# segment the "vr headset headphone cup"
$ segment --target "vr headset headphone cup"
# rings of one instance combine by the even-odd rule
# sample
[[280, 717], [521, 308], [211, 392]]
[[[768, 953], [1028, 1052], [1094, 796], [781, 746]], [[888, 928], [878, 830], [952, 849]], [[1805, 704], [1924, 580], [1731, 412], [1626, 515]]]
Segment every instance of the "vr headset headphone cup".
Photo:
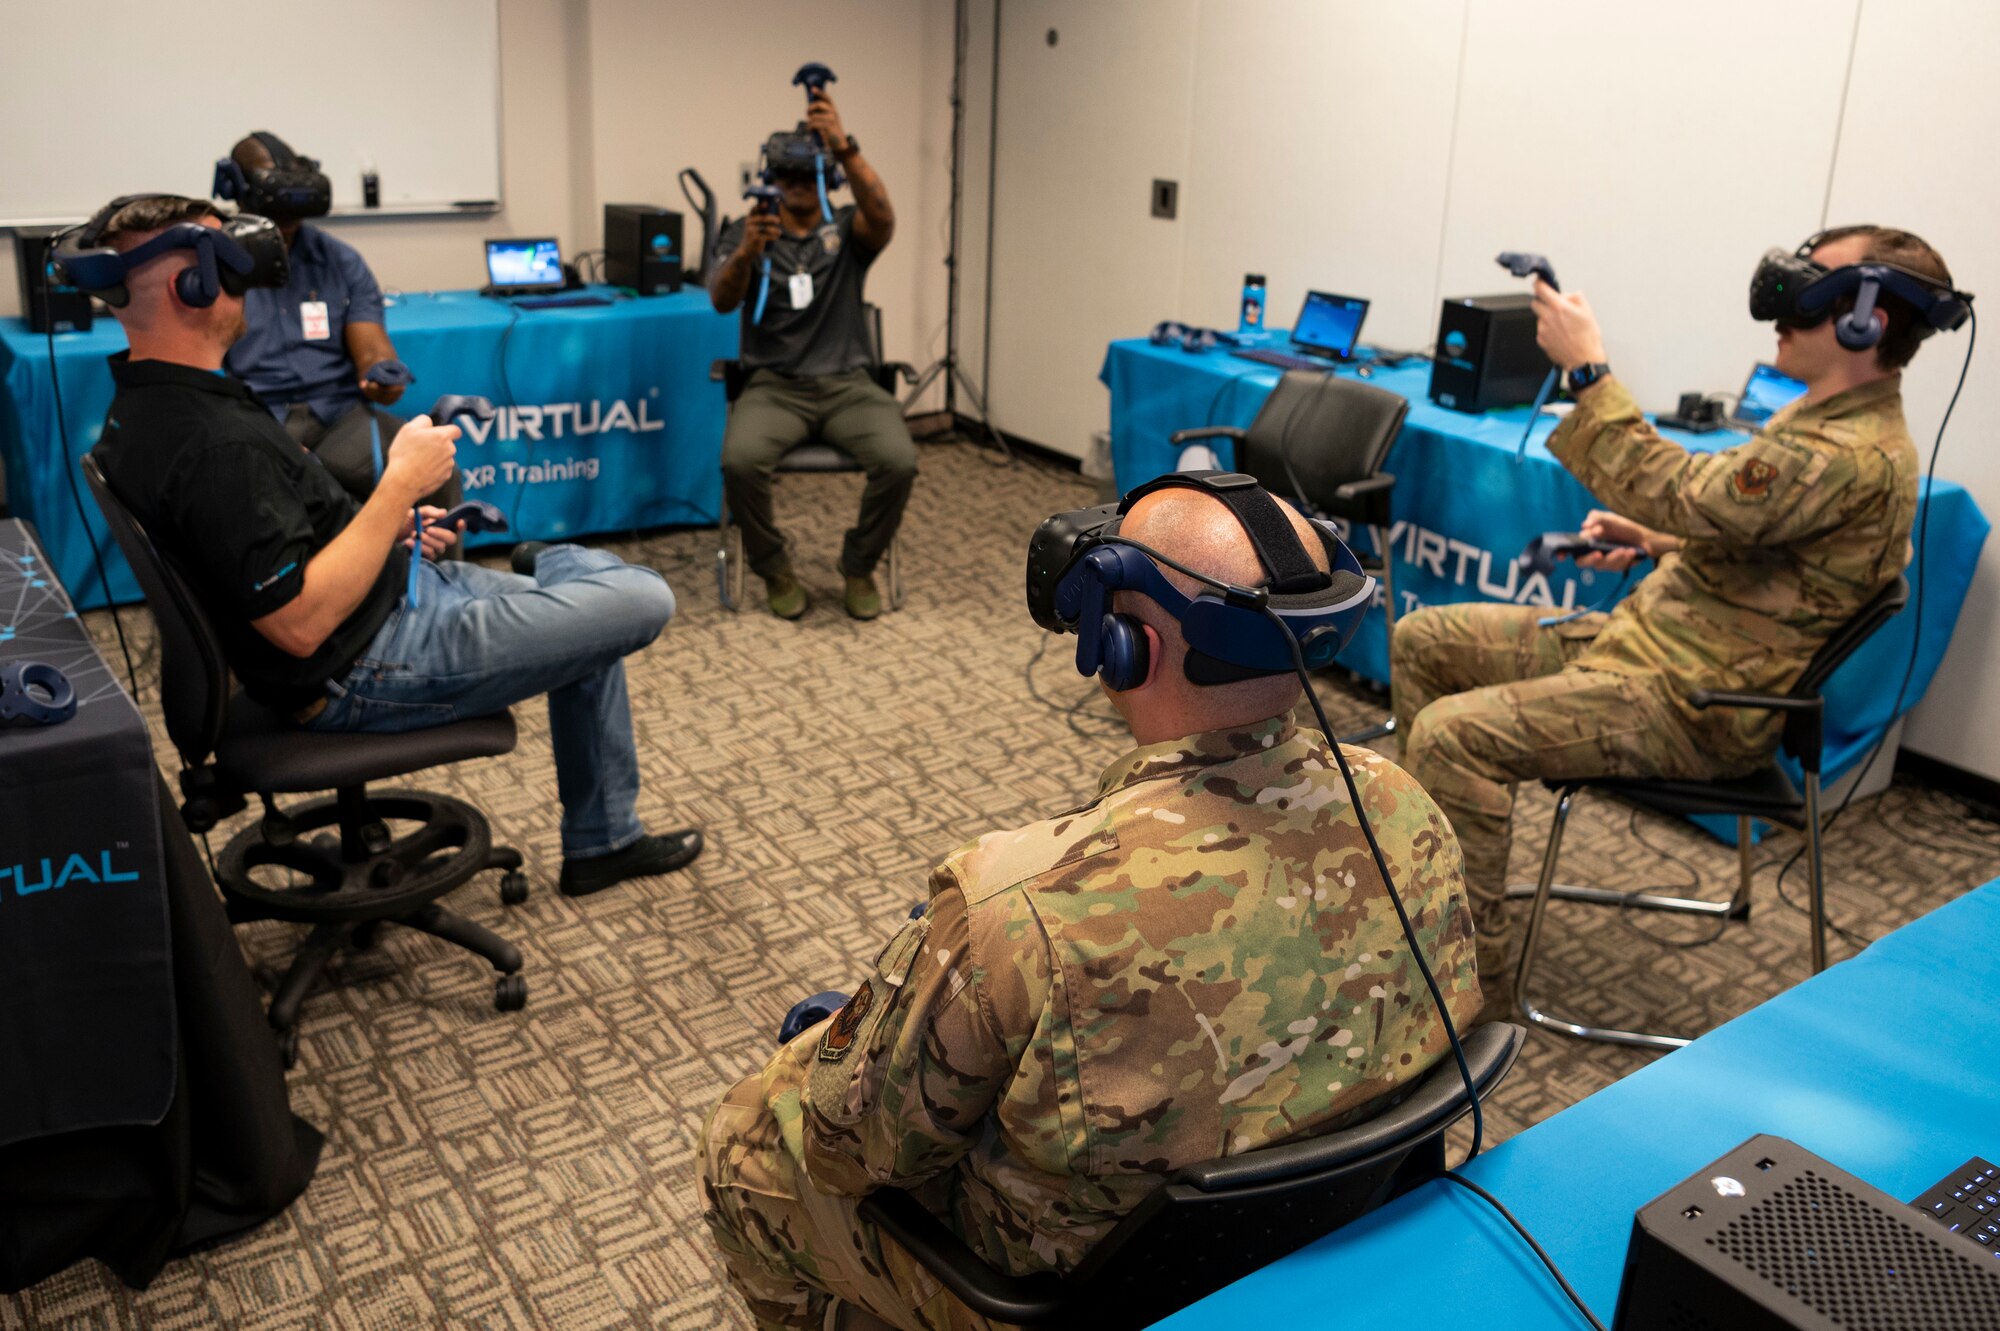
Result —
[[318, 160], [295, 153], [281, 138], [266, 131], [257, 131], [248, 136], [262, 145], [273, 159], [273, 165], [247, 172], [231, 156], [217, 160], [212, 190], [213, 197], [237, 203], [242, 210], [282, 222], [297, 221], [326, 215], [331, 209], [331, 185]]
[[1812, 329], [1832, 317], [1834, 304], [1852, 295], [1854, 306], [1835, 322], [1836, 337], [1843, 348], [1859, 351], [1877, 346], [1884, 326], [1873, 317], [1883, 293], [1899, 299], [1914, 312], [1914, 335], [1919, 341], [1938, 331], [1952, 331], [1962, 326], [1970, 315], [1973, 295], [1889, 262], [1872, 259], [1831, 269], [1809, 257], [1830, 233], [1820, 231], [1789, 254], [1773, 247], [1764, 255], [1751, 279], [1749, 299], [1751, 318], [1788, 327]]
[[208, 308], [224, 292], [238, 296], [255, 287], [282, 288], [289, 278], [289, 255], [277, 225], [264, 216], [242, 212], [215, 228], [192, 222], [175, 223], [132, 250], [122, 252], [101, 243], [106, 228], [119, 211], [134, 202], [175, 195], [143, 194], [115, 198], [80, 228], [61, 237], [50, 257], [59, 279], [92, 294], [114, 307], [124, 307], [131, 297], [125, 278], [145, 263], [175, 249], [193, 250], [197, 260], [174, 277], [174, 289], [184, 303], [195, 308]]
[[[1293, 672], [1295, 650], [1309, 669], [1329, 665], [1359, 627], [1376, 587], [1330, 524], [1309, 518], [1333, 571], [1318, 570], [1279, 504], [1248, 475], [1222, 472], [1173, 473], [1131, 490], [1122, 503], [1057, 514], [1044, 521], [1031, 538], [1027, 568], [1027, 598], [1031, 615], [1045, 630], [1078, 634], [1077, 670], [1121, 691], [1138, 686], [1150, 666], [1142, 626], [1136, 617], [1111, 611], [1111, 593], [1132, 590], [1151, 599], [1179, 622], [1190, 649], [1183, 670], [1190, 682], [1207, 686]], [[1227, 506], [1245, 530], [1270, 578], [1267, 586], [1241, 588], [1188, 569], [1155, 550], [1118, 534], [1124, 516], [1143, 496], [1174, 487], [1207, 493]], [[1161, 563], [1199, 581], [1205, 589], [1189, 598], [1161, 573]]]

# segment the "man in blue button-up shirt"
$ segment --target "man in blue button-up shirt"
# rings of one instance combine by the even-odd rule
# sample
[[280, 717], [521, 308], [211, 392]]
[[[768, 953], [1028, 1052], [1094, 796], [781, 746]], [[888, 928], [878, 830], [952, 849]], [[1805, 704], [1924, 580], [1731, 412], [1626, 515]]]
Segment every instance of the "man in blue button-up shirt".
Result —
[[[359, 252], [339, 238], [297, 219], [274, 218], [290, 249], [290, 281], [283, 289], [255, 289], [245, 294], [246, 333], [228, 353], [227, 368], [254, 390], [296, 441], [317, 454], [328, 469], [357, 500], [366, 500], [376, 477], [370, 417], [377, 419], [385, 448], [405, 421], [382, 408], [396, 402], [406, 391], [402, 385], [374, 382], [365, 371], [397, 355], [384, 326], [384, 302], [380, 287]], [[238, 142], [231, 155], [246, 174], [274, 164], [267, 146], [253, 137]], [[456, 477], [427, 502], [450, 508], [463, 496]]]

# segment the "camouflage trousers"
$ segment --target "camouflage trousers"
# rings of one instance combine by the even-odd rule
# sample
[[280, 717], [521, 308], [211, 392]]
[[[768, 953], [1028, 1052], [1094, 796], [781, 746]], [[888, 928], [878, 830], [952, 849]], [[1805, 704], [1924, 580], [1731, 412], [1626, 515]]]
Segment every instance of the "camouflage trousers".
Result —
[[834, 1299], [857, 1306], [906, 1331], [984, 1331], [992, 1325], [954, 1301], [920, 1265], [857, 1214], [858, 1199], [822, 1192], [813, 1185], [804, 1168], [799, 1097], [817, 1046], [817, 1037], [802, 1034], [778, 1052], [764, 1071], [735, 1085], [711, 1112], [703, 1126], [700, 1148], [702, 1203], [705, 1218], [722, 1253], [727, 1274], [761, 1329], [826, 1327]]
[[1485, 955], [1503, 954], [1511, 923], [1505, 895], [1516, 782], [1540, 778], [1617, 776], [1704, 779], [1720, 775], [1659, 683], [1645, 678], [1574, 666], [1609, 616], [1599, 613], [1544, 627], [1542, 608], [1486, 603], [1426, 607], [1398, 620], [1392, 646], [1392, 674], [1403, 765], [1441, 806], [1460, 840], [1474, 918]]

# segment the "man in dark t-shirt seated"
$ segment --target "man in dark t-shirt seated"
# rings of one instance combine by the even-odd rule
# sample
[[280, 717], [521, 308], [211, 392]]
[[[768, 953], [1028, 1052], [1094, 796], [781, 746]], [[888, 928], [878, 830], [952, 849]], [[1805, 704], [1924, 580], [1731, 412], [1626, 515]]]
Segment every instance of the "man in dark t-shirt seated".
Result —
[[251, 698], [315, 731], [408, 731], [482, 715], [546, 692], [563, 815], [561, 890], [572, 897], [685, 866], [701, 851], [699, 831], [646, 835], [635, 813], [639, 777], [622, 658], [654, 641], [674, 610], [674, 596], [658, 573], [576, 545], [517, 546], [512, 575], [465, 562], [433, 562], [458, 533], [427, 526], [421, 553], [414, 551], [412, 505], [453, 474], [458, 429], [418, 416], [393, 437], [374, 493], [358, 507], [316, 457], [291, 438], [248, 387], [222, 369], [225, 353], [244, 330], [243, 296], [178, 279], [196, 263], [201, 228], [220, 228], [211, 204], [172, 196], [143, 196], [92, 219], [102, 244], [125, 254], [169, 232], [176, 242], [124, 273], [125, 302], [116, 309], [131, 347], [110, 359], [117, 390], [96, 455], [114, 490], [193, 587], [220, 634], [230, 666]]
[[[872, 573], [894, 539], [917, 472], [916, 451], [898, 402], [867, 373], [880, 356], [867, 326], [863, 289], [867, 269], [892, 237], [896, 222], [885, 186], [844, 128], [835, 105], [822, 87], [814, 93], [802, 132], [774, 135], [765, 152], [782, 198], [777, 212], [757, 211], [724, 230], [715, 251], [726, 256], [708, 277], [713, 307], [725, 314], [742, 307], [741, 362], [751, 373], [729, 416], [722, 455], [726, 504], [741, 530], [748, 565], [765, 580], [771, 611], [794, 620], [809, 608], [772, 509], [772, 470], [786, 451], [814, 437], [850, 453], [867, 473], [858, 519], [845, 536], [839, 565], [845, 577], [844, 607], [855, 619], [874, 619], [883, 607]], [[837, 166], [850, 182], [855, 204], [833, 210], [821, 186]]]

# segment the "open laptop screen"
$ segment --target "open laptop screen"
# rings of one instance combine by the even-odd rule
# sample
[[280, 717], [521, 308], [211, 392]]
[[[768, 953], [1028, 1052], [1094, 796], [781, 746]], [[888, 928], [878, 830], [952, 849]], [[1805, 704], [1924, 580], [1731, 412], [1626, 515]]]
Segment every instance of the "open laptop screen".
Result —
[[1749, 374], [1732, 420], [1738, 424], [1754, 430], [1766, 424], [1776, 412], [1808, 390], [1804, 383], [1783, 374], [1769, 363], [1758, 363]]
[[1369, 303], [1362, 299], [1309, 291], [1291, 334], [1292, 340], [1300, 349], [1314, 354], [1344, 359], [1352, 355]]
[[554, 238], [530, 238], [486, 240], [486, 257], [490, 284], [498, 292], [560, 289], [564, 282], [559, 244]]

